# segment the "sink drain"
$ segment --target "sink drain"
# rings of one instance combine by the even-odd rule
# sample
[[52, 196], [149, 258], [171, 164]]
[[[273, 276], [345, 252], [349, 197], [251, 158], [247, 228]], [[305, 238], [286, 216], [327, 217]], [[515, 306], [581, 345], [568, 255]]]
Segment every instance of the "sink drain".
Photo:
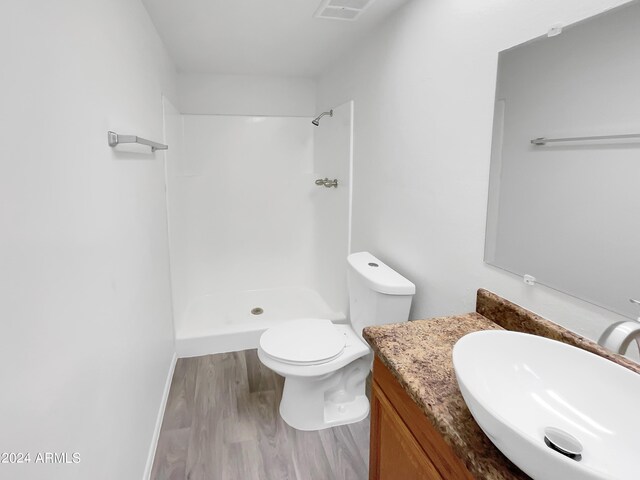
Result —
[[256, 308], [251, 309], [251, 314], [255, 315], [259, 315], [263, 313], [264, 311], [263, 309], [259, 307], [254, 307]]
[[545, 434], [544, 439], [546, 445], [550, 448], [574, 460], [579, 461], [581, 460], [582, 456], [583, 447], [579, 440], [563, 430], [553, 427], [546, 427], [544, 431]]

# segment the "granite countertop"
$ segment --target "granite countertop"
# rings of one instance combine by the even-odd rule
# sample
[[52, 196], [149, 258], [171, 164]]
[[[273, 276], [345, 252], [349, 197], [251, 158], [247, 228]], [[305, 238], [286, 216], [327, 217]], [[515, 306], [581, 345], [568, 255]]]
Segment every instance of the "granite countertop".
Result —
[[452, 350], [455, 343], [463, 336], [474, 331], [502, 329], [499, 325], [474, 312], [468, 314], [365, 328], [363, 334], [380, 359], [389, 369], [410, 396], [421, 409], [473, 475], [482, 479], [525, 479], [529, 478], [505, 457], [489, 440], [472, 417], [459, 390], [452, 363]]
[[541, 317], [486, 290], [480, 289], [477, 295], [476, 312], [460, 315], [365, 328], [362, 334], [374, 351], [451, 447], [455, 453], [475, 477], [488, 480], [501, 479], [525, 479], [530, 478], [508, 460], [492, 443], [482, 431], [469, 412], [458, 386], [452, 362], [453, 345], [463, 336], [474, 331], [504, 329], [539, 335], [566, 343], [594, 353], [617, 363], [639, 374], [640, 365], [622, 356], [609, 352], [595, 343]]

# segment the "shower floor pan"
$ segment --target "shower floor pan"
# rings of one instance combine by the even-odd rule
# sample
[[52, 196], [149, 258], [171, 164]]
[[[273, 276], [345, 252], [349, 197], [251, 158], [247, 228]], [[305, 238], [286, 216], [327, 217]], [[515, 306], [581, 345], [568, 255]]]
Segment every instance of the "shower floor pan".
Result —
[[176, 349], [179, 357], [187, 357], [257, 348], [260, 336], [267, 329], [290, 320], [308, 318], [324, 318], [343, 324], [346, 320], [344, 313], [333, 311], [321, 296], [314, 290], [300, 287], [284, 288], [213, 293], [197, 298], [191, 301], [182, 320], [176, 331]]

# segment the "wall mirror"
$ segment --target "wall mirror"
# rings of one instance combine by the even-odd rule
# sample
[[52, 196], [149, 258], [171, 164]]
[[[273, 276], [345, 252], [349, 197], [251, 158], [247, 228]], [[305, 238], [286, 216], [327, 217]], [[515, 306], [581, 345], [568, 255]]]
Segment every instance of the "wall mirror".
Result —
[[640, 310], [629, 298], [640, 299], [640, 3], [634, 2], [563, 29], [560, 34], [539, 38], [500, 53], [496, 94], [485, 254], [485, 262], [521, 276], [532, 275], [537, 282], [629, 317], [640, 317]]

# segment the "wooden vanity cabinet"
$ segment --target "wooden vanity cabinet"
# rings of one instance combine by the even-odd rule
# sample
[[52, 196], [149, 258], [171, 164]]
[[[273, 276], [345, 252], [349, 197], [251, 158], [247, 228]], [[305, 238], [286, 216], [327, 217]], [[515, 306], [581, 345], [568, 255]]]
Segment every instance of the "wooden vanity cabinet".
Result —
[[371, 432], [369, 476], [370, 480], [470, 480], [474, 478], [455, 454], [418, 406], [409, 396], [384, 364], [376, 357], [374, 361], [371, 406]]

